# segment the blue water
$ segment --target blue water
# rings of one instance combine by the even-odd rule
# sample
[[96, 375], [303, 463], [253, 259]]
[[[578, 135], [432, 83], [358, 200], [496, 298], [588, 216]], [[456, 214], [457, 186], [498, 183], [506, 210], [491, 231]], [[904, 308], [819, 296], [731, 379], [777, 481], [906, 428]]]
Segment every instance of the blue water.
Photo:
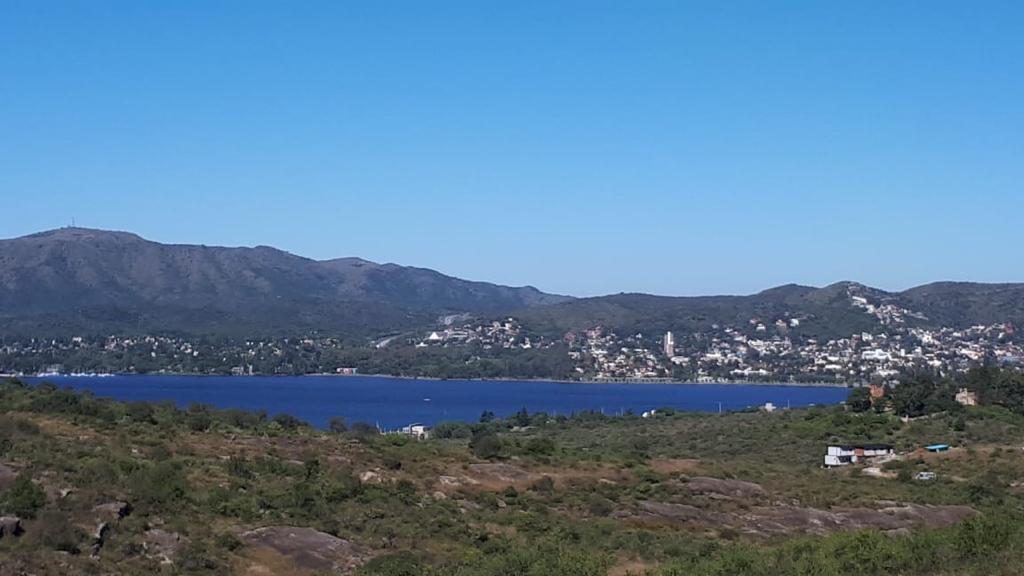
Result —
[[660, 407], [700, 411], [732, 410], [736, 410], [771, 402], [779, 407], [837, 403], [846, 399], [848, 391], [844, 388], [690, 384], [592, 384], [527, 381], [494, 381], [420, 380], [353, 376], [249, 377], [134, 375], [130, 376], [92, 377], [59, 376], [34, 379], [91, 391], [98, 396], [124, 400], [173, 401], [183, 407], [191, 403], [204, 403], [218, 407], [291, 414], [323, 428], [331, 417], [342, 416], [349, 422], [364, 421], [390, 429], [414, 423], [432, 424], [447, 420], [476, 422], [485, 409], [505, 417], [525, 407], [531, 412], [544, 411], [553, 414], [566, 414], [587, 410], [599, 410], [610, 414], [631, 410], [638, 413]]

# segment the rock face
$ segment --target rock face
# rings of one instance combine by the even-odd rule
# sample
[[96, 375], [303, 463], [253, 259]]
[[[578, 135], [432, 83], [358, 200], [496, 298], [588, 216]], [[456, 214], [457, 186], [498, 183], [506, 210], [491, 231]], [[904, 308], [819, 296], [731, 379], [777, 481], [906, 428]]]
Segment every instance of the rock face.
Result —
[[266, 331], [304, 332], [329, 326], [341, 333], [372, 335], [398, 328], [426, 326], [439, 316], [453, 311], [477, 313], [507, 311], [568, 301], [568, 297], [546, 294], [532, 287], [510, 287], [458, 279], [427, 269], [375, 263], [355, 258], [315, 261], [268, 247], [236, 248], [158, 244], [128, 233], [76, 228], [66, 228], [9, 240], [0, 239], [0, 319], [11, 330], [21, 326], [56, 332], [116, 332], [135, 328], [143, 311], [150, 326], [168, 330], [203, 333], [246, 333]]
[[370, 559], [368, 551], [362, 547], [346, 540], [310, 528], [282, 526], [272, 526], [252, 530], [241, 535], [242, 541], [251, 546], [268, 548], [289, 559], [302, 569], [317, 571], [350, 573]]
[[125, 502], [119, 501], [113, 501], [95, 506], [92, 510], [95, 517], [95, 522], [93, 526], [81, 526], [87, 531], [91, 531], [91, 535], [93, 539], [92, 546], [92, 556], [98, 556], [105, 542], [106, 536], [111, 525], [116, 523], [131, 513], [131, 505]]
[[23, 532], [21, 524], [21, 519], [15, 516], [0, 516], [0, 538], [9, 537], [15, 537], [20, 536]]
[[758, 498], [766, 496], [767, 492], [758, 484], [746, 481], [705, 477], [693, 477], [686, 485], [688, 489], [697, 494], [719, 495], [734, 498]]
[[93, 512], [95, 512], [100, 520], [111, 522], [122, 519], [132, 512], [131, 505], [126, 502], [117, 501], [110, 502], [98, 505], [93, 508]]
[[789, 505], [759, 506], [748, 508], [740, 512], [715, 511], [684, 504], [665, 503], [648, 501], [639, 503], [639, 510], [648, 517], [658, 517], [671, 523], [692, 525], [710, 529], [734, 529], [754, 536], [767, 537], [794, 534], [807, 534], [824, 535], [844, 530], [877, 529], [896, 534], [917, 527], [941, 527], [950, 526], [977, 514], [976, 510], [966, 506], [928, 506], [909, 504], [878, 509], [864, 508], [835, 508], [827, 510]]
[[146, 556], [152, 558], [159, 560], [162, 564], [173, 564], [184, 547], [190, 543], [188, 539], [175, 532], [170, 532], [157, 528], [145, 531], [144, 536], [144, 547]]
[[731, 515], [712, 511], [685, 504], [666, 503], [645, 501], [639, 504], [640, 509], [649, 514], [681, 523], [694, 523], [704, 525], [712, 525], [731, 526], [735, 520]]

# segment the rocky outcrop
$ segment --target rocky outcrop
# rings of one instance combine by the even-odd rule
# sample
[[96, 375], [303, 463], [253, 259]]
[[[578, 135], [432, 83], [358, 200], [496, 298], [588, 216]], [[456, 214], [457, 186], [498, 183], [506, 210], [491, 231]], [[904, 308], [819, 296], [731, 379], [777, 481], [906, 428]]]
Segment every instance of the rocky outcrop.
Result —
[[289, 559], [299, 568], [314, 571], [350, 573], [370, 559], [369, 551], [357, 544], [310, 528], [285, 526], [270, 526], [249, 531], [241, 534], [241, 540], [249, 546], [268, 548]]
[[23, 532], [23, 530], [20, 518], [15, 516], [0, 516], [0, 538], [13, 537], [20, 536]]
[[113, 501], [95, 506], [92, 510], [102, 520], [110, 522], [116, 521], [122, 519], [131, 513], [132, 508], [129, 503], [121, 501]]
[[111, 526], [131, 513], [131, 505], [126, 502], [118, 501], [113, 501], [95, 506], [92, 510], [95, 520], [91, 526], [82, 526], [87, 532], [91, 532], [92, 540], [92, 556], [98, 556], [105, 542], [107, 534]]
[[899, 534], [916, 527], [939, 527], [950, 526], [979, 513], [968, 506], [928, 506], [909, 504], [888, 507], [880, 509], [864, 508], [835, 508], [827, 510], [789, 505], [762, 506], [749, 508], [739, 512], [717, 511], [690, 505], [647, 501], [639, 503], [638, 508], [644, 518], [656, 517], [675, 524], [683, 524], [713, 530], [730, 529], [761, 537], [783, 536], [793, 534], [807, 534], [824, 535], [844, 530], [877, 529], [892, 534]]
[[759, 498], [767, 495], [766, 490], [757, 483], [731, 479], [721, 479], [706, 477], [694, 477], [687, 482], [686, 486], [692, 493], [714, 496], [724, 496], [730, 498]]
[[158, 528], [153, 528], [145, 532], [143, 536], [143, 546], [146, 556], [158, 560], [162, 564], [173, 564], [177, 559], [182, 549], [189, 544], [189, 539], [175, 532], [171, 532]]
[[681, 523], [692, 523], [712, 525], [731, 525], [734, 521], [730, 515], [711, 511], [691, 505], [646, 501], [639, 504], [640, 509], [649, 514]]

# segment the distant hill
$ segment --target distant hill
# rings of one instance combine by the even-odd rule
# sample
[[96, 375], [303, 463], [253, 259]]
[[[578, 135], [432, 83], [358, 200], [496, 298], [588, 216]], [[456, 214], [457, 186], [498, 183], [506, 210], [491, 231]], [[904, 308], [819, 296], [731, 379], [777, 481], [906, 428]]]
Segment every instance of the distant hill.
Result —
[[[765, 334], [785, 333], [802, 337], [822, 339], [847, 337], [860, 332], [878, 333], [888, 326], [964, 328], [971, 325], [1010, 323], [1024, 326], [1024, 284], [935, 283], [900, 292], [887, 292], [852, 282], [841, 282], [821, 288], [787, 285], [744, 296], [665, 297], [642, 294], [621, 294], [575, 300], [525, 311], [519, 316], [525, 327], [551, 336], [601, 325], [624, 335], [639, 333], [654, 335], [669, 330], [680, 332], [708, 332], [717, 326], [736, 326], [748, 332], [756, 332], [757, 323], [765, 325]], [[775, 321], [786, 320], [786, 326], [776, 328]]]
[[458, 279], [431, 270], [375, 263], [355, 258], [315, 261], [269, 247], [237, 248], [158, 244], [129, 233], [75, 228], [66, 228], [0, 241], [0, 332], [39, 335], [82, 332], [90, 334], [133, 331], [252, 335], [315, 331], [336, 335], [372, 335], [432, 323], [442, 314], [508, 311], [567, 301], [568, 297], [547, 294], [531, 287], [510, 287]]

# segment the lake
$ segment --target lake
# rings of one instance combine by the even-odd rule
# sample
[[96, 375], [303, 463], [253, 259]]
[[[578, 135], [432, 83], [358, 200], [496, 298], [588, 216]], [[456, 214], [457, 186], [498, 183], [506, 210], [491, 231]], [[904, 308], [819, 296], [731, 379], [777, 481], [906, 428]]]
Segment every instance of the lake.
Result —
[[98, 396], [122, 400], [173, 401], [183, 408], [191, 403], [206, 403], [217, 407], [290, 414], [323, 428], [331, 417], [342, 416], [347, 422], [366, 421], [390, 430], [413, 423], [431, 424], [448, 420], [475, 422], [486, 409], [504, 417], [525, 407], [531, 412], [544, 411], [554, 415], [593, 410], [614, 414], [629, 410], [637, 413], [661, 407], [693, 411], [738, 410], [771, 402], [780, 407], [840, 403], [849, 392], [846, 388], [760, 385], [668, 384], [605, 384], [528, 381], [486, 381], [424, 380], [361, 376], [299, 376], [295, 377], [126, 375], [105, 377], [60, 376], [24, 379], [30, 382], [44, 381], [93, 392]]

